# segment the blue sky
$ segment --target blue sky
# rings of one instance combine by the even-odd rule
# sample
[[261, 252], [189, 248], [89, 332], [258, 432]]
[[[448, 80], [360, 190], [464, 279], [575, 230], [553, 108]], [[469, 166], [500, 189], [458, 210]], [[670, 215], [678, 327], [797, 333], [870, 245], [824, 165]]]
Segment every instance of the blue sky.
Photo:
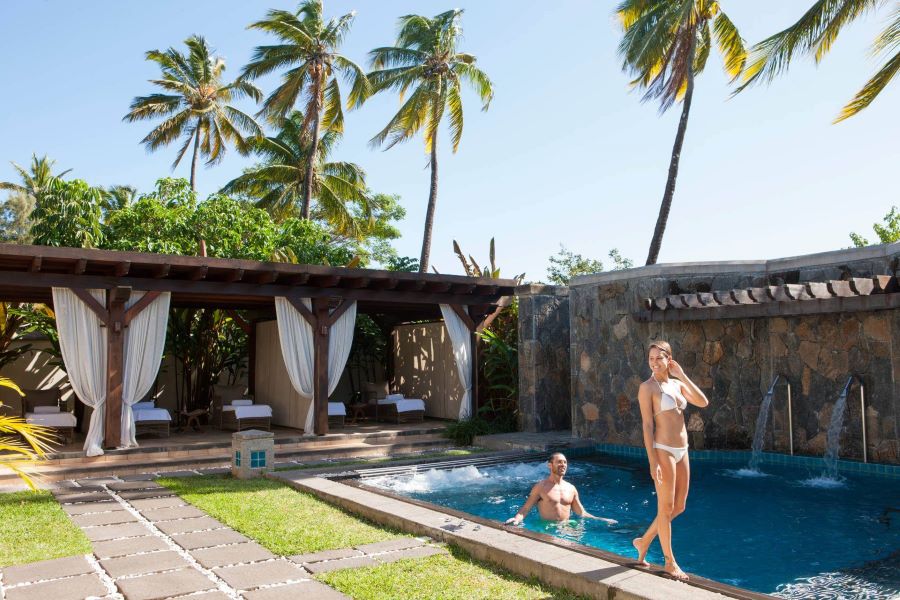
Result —
[[[545, 279], [548, 259], [563, 244], [572, 251], [602, 259], [613, 246], [642, 265], [658, 212], [680, 106], [659, 117], [656, 105], [641, 103], [639, 93], [630, 92], [615, 51], [620, 35], [612, 16], [614, 2], [567, 0], [551, 3], [504, 0], [456, 1], [465, 11], [462, 50], [474, 53], [495, 84], [495, 98], [488, 113], [481, 112], [475, 95], [467, 94], [465, 132], [456, 156], [443, 144], [432, 262], [442, 273], [462, 270], [450, 248], [454, 238], [479, 261], [486, 258], [489, 239], [496, 236], [498, 263], [507, 277], [525, 271], [529, 280]], [[881, 11], [845, 30], [832, 53], [817, 67], [804, 58], [784, 78], [731, 99], [718, 56], [711, 56], [706, 72], [698, 79], [674, 203], [659, 262], [773, 258], [848, 247], [850, 230], [871, 236], [871, 225], [896, 204], [900, 130], [896, 116], [900, 82], [896, 82], [864, 113], [837, 126], [830, 121], [880, 64], [869, 55], [869, 45], [890, 11]], [[134, 2], [112, 1], [6, 0], [0, 4], [0, 180], [15, 178], [9, 160], [26, 165], [32, 153], [46, 154], [94, 185], [131, 184], [146, 192], [158, 177], [169, 176], [176, 146], [148, 155], [139, 143], [152, 123], [123, 123], [131, 98], [155, 91], [147, 81], [159, 72], [142, 57], [148, 49], [179, 46], [189, 34], [202, 34], [228, 63], [227, 77], [236, 77], [256, 46], [272, 39], [245, 27], [272, 7], [294, 9], [295, 2], [218, 0]], [[363, 165], [372, 190], [399, 195], [408, 212], [397, 247], [401, 254], [418, 257], [429, 182], [426, 154], [420, 139], [382, 153], [366, 144], [398, 108], [396, 97], [384, 95], [347, 114], [345, 137], [334, 157]], [[454, 5], [430, 0], [325, 0], [328, 16], [358, 11], [342, 53], [364, 65], [370, 48], [394, 43], [397, 16], [410, 13], [434, 15]], [[793, 22], [812, 1], [721, 1], [747, 41], [753, 43]], [[222, 164], [197, 174], [201, 197], [216, 190], [251, 161], [232, 151]], [[190, 163], [186, 159], [174, 174], [187, 177]], [[273, 90], [275, 78], [258, 82], [265, 92]]]

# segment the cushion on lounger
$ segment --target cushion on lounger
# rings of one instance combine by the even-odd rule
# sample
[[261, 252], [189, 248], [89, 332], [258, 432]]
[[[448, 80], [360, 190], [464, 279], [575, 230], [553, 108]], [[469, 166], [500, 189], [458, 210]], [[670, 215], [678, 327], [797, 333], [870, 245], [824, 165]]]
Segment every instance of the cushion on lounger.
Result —
[[132, 405], [132, 410], [135, 411], [142, 410], [151, 409], [155, 408], [155, 403], [152, 401], [141, 401], [143, 402], [138, 402]]
[[35, 406], [33, 412], [36, 414], [45, 414], [60, 413], [60, 406]]
[[231, 406], [249, 406], [253, 405], [253, 400], [249, 399], [236, 399], [231, 401]]
[[401, 393], [394, 393], [390, 394], [387, 394], [385, 398], [385, 399], [393, 401], [397, 400], [401, 400], [404, 399], [404, 395]]

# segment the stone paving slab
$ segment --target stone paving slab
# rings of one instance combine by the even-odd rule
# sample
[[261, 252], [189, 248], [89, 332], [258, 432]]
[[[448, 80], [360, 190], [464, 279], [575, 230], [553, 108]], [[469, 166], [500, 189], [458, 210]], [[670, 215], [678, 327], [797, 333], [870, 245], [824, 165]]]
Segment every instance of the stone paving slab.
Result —
[[163, 497], [144, 499], [139, 499], [131, 500], [130, 503], [134, 508], [140, 511], [169, 507], [186, 506], [187, 504], [180, 497], [173, 495]]
[[439, 554], [448, 554], [445, 549], [433, 546], [421, 546], [423, 547], [410, 548], [398, 551], [381, 554], [375, 557], [379, 562], [386, 563], [394, 562], [398, 560], [423, 558]]
[[102, 486], [96, 485], [91, 485], [79, 486], [74, 484], [71, 486], [57, 488], [50, 491], [57, 498], [69, 495], [80, 493], [105, 492], [105, 490]]
[[289, 558], [294, 562], [301, 564], [319, 562], [327, 560], [333, 560], [364, 555], [361, 551], [351, 548], [330, 550], [292, 556]]
[[115, 511], [74, 515], [70, 515], [71, 520], [77, 525], [81, 527], [89, 527], [103, 525], [118, 524], [131, 522], [135, 522], [139, 519], [125, 509]]
[[119, 477], [123, 481], [148, 481], [155, 480], [158, 476], [154, 473], [140, 473], [136, 474], [123, 475]]
[[158, 489], [164, 487], [154, 481], [150, 480], [139, 480], [137, 481], [126, 481], [113, 483], [107, 486], [108, 488], [117, 492], [122, 491], [140, 490], [149, 489]]
[[261, 586], [299, 580], [308, 578], [307, 572], [300, 567], [286, 560], [275, 560], [273, 561], [224, 567], [213, 569], [216, 574], [234, 588], [240, 590], [249, 590]]
[[265, 548], [254, 542], [194, 550], [189, 553], [202, 565], [207, 568], [219, 567], [241, 563], [269, 560], [277, 557]]
[[133, 500], [172, 496], [175, 494], [166, 488], [158, 488], [160, 489], [138, 490], [128, 490], [117, 493], [123, 498], [130, 501]]
[[175, 542], [187, 550], [193, 550], [201, 548], [247, 542], [251, 541], [248, 538], [231, 529], [222, 529], [203, 532], [197, 532], [175, 535], [171, 536]]
[[91, 597], [102, 597], [107, 595], [107, 590], [97, 574], [88, 574], [67, 578], [43, 582], [5, 590], [5, 600], [81, 600]]
[[124, 523], [126, 524], [108, 525], [95, 527], [91, 527], [83, 529], [86, 536], [93, 542], [98, 542], [121, 538], [143, 536], [149, 533], [148, 529], [141, 523]]
[[[125, 539], [97, 542], [93, 543], [94, 554], [100, 559], [112, 558], [126, 555], [164, 550], [168, 549], [167, 544], [161, 538], [154, 535], [146, 535], [142, 537], [134, 537]], [[148, 534], [150, 530], [146, 530]]]
[[81, 492], [61, 494], [54, 494], [58, 502], [62, 504], [67, 504], [83, 502], [101, 502], [107, 500], [111, 501], [113, 500], [107, 492], [103, 491], [89, 491], [85, 492]]
[[82, 487], [99, 486], [108, 485], [116, 483], [120, 481], [117, 477], [96, 477], [92, 478], [83, 478], [74, 481]]
[[74, 515], [112, 511], [124, 511], [125, 509], [111, 497], [108, 496], [104, 501], [92, 502], [86, 502], [78, 504], [61, 504], [62, 508], [68, 515]]
[[357, 556], [348, 558], [312, 563], [305, 565], [308, 570], [314, 574], [324, 573], [343, 569], [369, 567], [379, 564], [374, 557], [368, 556]]
[[28, 582], [65, 577], [95, 572], [93, 568], [83, 555], [49, 560], [2, 568], [3, 584], [7, 586]]
[[176, 552], [169, 550], [107, 559], [100, 561], [101, 566], [108, 572], [111, 577], [116, 578], [132, 575], [138, 575], [180, 568], [187, 568], [191, 565]]
[[190, 477], [197, 476], [199, 472], [192, 470], [182, 470], [178, 471], [167, 471], [158, 473], [159, 477], [163, 478], [170, 477], [176, 478], [181, 477]]
[[403, 550], [420, 546], [424, 546], [426, 542], [417, 538], [401, 538], [390, 540], [357, 546], [356, 548], [366, 554], [373, 554]]
[[179, 596], [171, 600], [231, 600], [231, 597], [220, 591], [212, 591], [210, 592], [202, 592], [198, 594], [193, 594], [186, 596]]
[[248, 600], [295, 600], [299, 598], [306, 600], [351, 600], [349, 597], [317, 581], [310, 580], [281, 586], [271, 587], [248, 592], [241, 594]]
[[140, 510], [141, 514], [146, 518], [152, 521], [168, 521], [177, 519], [194, 518], [206, 516], [205, 512], [193, 506], [180, 506], [176, 507], [170, 507]]
[[214, 590], [215, 586], [212, 581], [195, 569], [184, 569], [174, 571], [118, 580], [116, 583], [126, 600], [160, 600], [207, 590]]
[[220, 521], [208, 516], [175, 520], [159, 522], [154, 524], [159, 530], [169, 535], [223, 528], [225, 527]]

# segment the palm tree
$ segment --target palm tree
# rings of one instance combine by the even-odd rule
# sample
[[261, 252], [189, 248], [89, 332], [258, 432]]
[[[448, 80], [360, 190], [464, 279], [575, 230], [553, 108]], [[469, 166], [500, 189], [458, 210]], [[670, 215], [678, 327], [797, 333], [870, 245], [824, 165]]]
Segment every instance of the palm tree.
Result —
[[203, 36], [194, 35], [184, 41], [190, 52], [186, 56], [173, 47], [165, 51], [153, 50], [146, 53], [146, 59], [157, 63], [162, 73], [162, 78], [149, 81], [171, 94], [160, 93], [134, 98], [128, 113], [123, 119], [130, 122], [161, 117], [167, 117], [141, 141], [149, 151], [154, 151], [182, 137], [184, 141], [172, 165], [173, 170], [177, 167], [193, 140], [193, 152], [190, 181], [192, 190], [196, 190], [196, 169], [198, 158], [201, 154], [206, 157], [208, 166], [218, 163], [224, 156], [227, 142], [232, 142], [241, 154], [247, 151], [248, 144], [243, 132], [253, 136], [262, 135], [262, 130], [252, 117], [229, 104], [233, 100], [249, 97], [257, 101], [263, 96], [257, 87], [240, 79], [225, 85], [221, 80], [226, 61], [213, 55]]
[[40, 158], [33, 154], [29, 171], [15, 163], [11, 163], [21, 179], [21, 184], [10, 182], [0, 182], [0, 190], [6, 190], [26, 194], [35, 200], [46, 190], [53, 179], [63, 177], [71, 171], [70, 168], [55, 175], [51, 172], [56, 161], [48, 159], [46, 155]]
[[643, 100], [660, 100], [660, 112], [664, 112], [679, 100], [683, 105], [670, 162], [667, 181], [646, 264], [651, 265], [657, 261], [673, 198], [681, 153], [693, 96], [695, 76], [704, 70], [714, 40], [724, 62], [724, 69], [732, 81], [740, 75], [746, 59], [745, 45], [735, 26], [714, 0], [624, 0], [616, 10], [625, 33], [618, 49], [623, 61], [623, 70], [635, 77], [632, 84], [644, 90]]
[[[309, 147], [308, 156], [317, 156], [321, 129], [338, 133], [343, 131], [343, 114], [341, 96], [337, 75], [342, 75], [352, 83], [347, 108], [358, 106], [371, 90], [363, 70], [352, 61], [338, 53], [338, 49], [348, 32], [355, 13], [349, 13], [326, 23], [323, 19], [323, 5], [321, 0], [306, 0], [300, 4], [296, 13], [282, 10], [270, 10], [265, 19], [252, 24], [248, 27], [271, 33], [280, 38], [281, 44], [256, 48], [249, 64], [245, 66], [241, 79], [253, 79], [283, 68], [288, 68], [282, 79], [282, 83], [265, 100], [259, 115], [266, 116], [272, 123], [279, 124], [301, 98], [305, 117], [303, 125]], [[306, 162], [307, 170], [304, 180], [301, 216], [308, 220], [313, 191], [314, 170], [317, 160]]]
[[[883, 0], [819, 0], [793, 25], [753, 46], [739, 92], [748, 86], [761, 81], [769, 83], [778, 75], [786, 71], [793, 58], [797, 55], [813, 53], [817, 65], [829, 51], [843, 28], [860, 17], [884, 5]], [[834, 122], [839, 122], [855, 115], [870, 105], [900, 70], [900, 10], [895, 10], [892, 20], [876, 38], [873, 47], [873, 53], [877, 54], [892, 50], [896, 51], [841, 111]]]
[[[258, 199], [258, 206], [279, 217], [291, 215], [299, 202], [304, 202], [305, 184], [311, 161], [305, 128], [306, 119], [300, 111], [294, 111], [284, 120], [282, 129], [276, 136], [255, 139], [251, 150], [262, 158], [263, 162], [225, 185], [221, 193], [244, 193]], [[357, 223], [348, 209], [348, 203], [357, 203], [367, 215], [371, 215], [372, 199], [367, 191], [364, 170], [352, 162], [328, 162], [328, 156], [342, 135], [338, 131], [326, 130], [318, 143], [311, 190], [317, 201], [317, 215], [334, 225], [338, 234], [356, 236]], [[307, 205], [304, 209], [308, 216], [311, 210]]]
[[403, 100], [409, 90], [413, 90], [386, 127], [370, 141], [375, 146], [386, 144], [386, 150], [424, 130], [426, 151], [430, 153], [431, 182], [419, 269], [421, 273], [428, 270], [438, 183], [437, 136], [442, 117], [447, 113], [453, 152], [457, 152], [463, 129], [463, 111], [460, 82], [465, 81], [472, 86], [482, 101], [482, 110], [487, 110], [493, 96], [493, 86], [487, 75], [475, 66], [475, 56], [457, 51], [457, 45], [462, 33], [460, 22], [464, 10], [455, 9], [440, 14], [431, 19], [417, 15], [407, 15], [400, 18], [400, 28], [395, 46], [376, 48], [370, 52], [371, 64], [375, 71], [368, 74], [374, 91], [397, 90]]

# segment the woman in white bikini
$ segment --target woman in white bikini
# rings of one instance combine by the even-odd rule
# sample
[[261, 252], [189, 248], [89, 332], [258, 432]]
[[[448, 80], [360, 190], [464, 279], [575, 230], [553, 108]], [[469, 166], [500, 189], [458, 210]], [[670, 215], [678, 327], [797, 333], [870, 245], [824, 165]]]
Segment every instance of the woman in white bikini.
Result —
[[686, 376], [680, 365], [673, 359], [670, 345], [664, 341], [655, 341], [650, 344], [648, 360], [652, 376], [640, 385], [638, 396], [643, 426], [643, 436], [648, 457], [651, 477], [657, 489], [658, 515], [643, 536], [633, 540], [633, 544], [638, 551], [638, 561], [646, 566], [645, 556], [654, 538], [658, 536], [665, 559], [665, 572], [678, 579], [686, 580], [687, 576], [676, 563], [672, 550], [671, 521], [684, 511], [689, 488], [690, 472], [688, 452], [688, 440], [683, 414], [688, 403], [700, 407], [706, 407], [709, 402], [702, 390]]

